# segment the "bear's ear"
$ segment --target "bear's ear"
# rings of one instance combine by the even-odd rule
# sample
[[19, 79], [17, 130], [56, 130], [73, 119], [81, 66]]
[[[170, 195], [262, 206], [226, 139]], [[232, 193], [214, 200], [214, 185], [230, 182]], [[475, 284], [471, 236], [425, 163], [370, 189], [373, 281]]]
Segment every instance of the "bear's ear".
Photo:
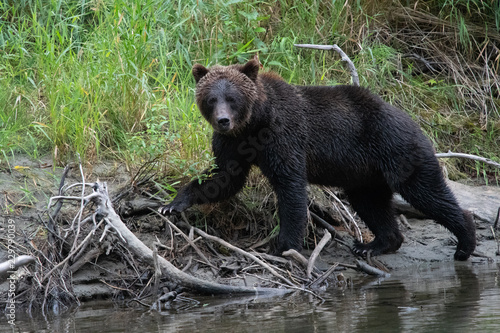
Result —
[[258, 61], [255, 60], [255, 58], [246, 63], [241, 69], [241, 72], [251, 79], [254, 82], [257, 78], [260, 65]]
[[200, 64], [195, 64], [192, 69], [192, 73], [195, 79], [195, 80], [197, 84], [200, 80], [202, 78], [207, 74], [209, 70], [207, 68]]

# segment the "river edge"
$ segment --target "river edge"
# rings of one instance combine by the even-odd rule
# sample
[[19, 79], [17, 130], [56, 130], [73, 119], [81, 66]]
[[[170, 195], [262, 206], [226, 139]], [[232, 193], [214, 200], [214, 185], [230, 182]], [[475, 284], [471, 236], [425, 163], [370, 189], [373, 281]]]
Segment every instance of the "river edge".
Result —
[[[0, 219], [0, 229], [6, 240], [12, 236], [17, 244], [21, 244], [28, 238], [37, 238], [46, 234], [46, 229], [40, 222], [40, 215], [46, 210], [49, 197], [57, 194], [63, 168], [52, 166], [50, 158], [34, 161], [25, 157], [16, 157], [15, 161], [0, 169], [0, 183], [3, 195], [0, 201], [2, 212]], [[452, 262], [455, 245], [449, 232], [431, 220], [410, 218], [408, 224], [400, 225], [406, 240], [396, 253], [379, 256], [376, 258], [392, 272], [401, 272], [417, 265], [432, 265]], [[478, 246], [476, 251], [479, 255], [473, 256], [468, 260], [471, 264], [478, 265], [498, 262], [498, 243], [493, 228], [495, 206], [500, 206], [500, 188], [493, 186], [477, 186], [471, 187], [463, 184], [453, 183], [452, 189], [461, 193], [457, 196], [463, 207], [480, 213], [476, 219]], [[113, 285], [120, 273], [127, 271], [126, 264], [110, 256], [103, 255], [94, 263], [86, 264], [72, 276], [73, 292], [78, 300], [111, 299], [116, 296], [117, 290]], [[107, 182], [111, 193], [124, 186], [132, 178], [123, 163], [113, 162], [90, 165], [83, 168], [87, 181], [101, 180]], [[322, 252], [315, 266], [324, 271], [336, 263], [354, 264], [356, 259], [349, 249], [331, 241]], [[153, 231], [148, 227], [145, 232], [135, 233], [147, 245], [151, 247], [161, 230]], [[349, 282], [367, 277], [365, 273], [348, 269], [340, 272]], [[33, 267], [29, 265], [14, 273], [18, 280], [33, 273]], [[9, 246], [0, 247], [0, 263], [9, 260]], [[10, 290], [11, 280], [6, 279], [0, 283], [0, 294]], [[67, 183], [78, 182], [80, 177], [79, 172], [75, 170], [67, 178]], [[307, 258], [310, 254], [311, 250], [304, 249], [303, 253]], [[346, 232], [339, 230], [339, 234], [346, 236]], [[202, 279], [208, 276], [200, 271]], [[14, 255], [22, 255], [23, 250]], [[234, 279], [229, 280], [234, 283]]]

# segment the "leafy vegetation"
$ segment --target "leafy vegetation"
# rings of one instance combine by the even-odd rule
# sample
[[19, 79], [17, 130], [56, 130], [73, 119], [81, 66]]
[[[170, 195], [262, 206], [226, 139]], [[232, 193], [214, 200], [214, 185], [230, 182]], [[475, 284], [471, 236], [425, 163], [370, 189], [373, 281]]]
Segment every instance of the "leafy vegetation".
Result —
[[[297, 1], [283, 0], [255, 1], [225, 0], [206, 1], [132, 0], [1, 0], [0, 8], [0, 161], [20, 152], [37, 158], [50, 152], [58, 163], [71, 160], [77, 152], [87, 161], [103, 158], [119, 158], [134, 166], [161, 154], [165, 154], [166, 168], [174, 175], [191, 175], [210, 164], [210, 127], [201, 117], [194, 102], [194, 84], [189, 69], [196, 62], [207, 65], [243, 62], [258, 52], [265, 69], [275, 71], [293, 84], [348, 84], [351, 78], [336, 53], [293, 48], [293, 43], [338, 44], [352, 58], [358, 70], [362, 84], [412, 114], [431, 138], [440, 152], [450, 150], [481, 155], [499, 161], [500, 143], [499, 80], [500, 9], [498, 1], [462, 0], [392, 1], [387, 0], [360, 2], [344, 1]], [[482, 177], [498, 177], [486, 166], [468, 161], [454, 161], [455, 170]]]

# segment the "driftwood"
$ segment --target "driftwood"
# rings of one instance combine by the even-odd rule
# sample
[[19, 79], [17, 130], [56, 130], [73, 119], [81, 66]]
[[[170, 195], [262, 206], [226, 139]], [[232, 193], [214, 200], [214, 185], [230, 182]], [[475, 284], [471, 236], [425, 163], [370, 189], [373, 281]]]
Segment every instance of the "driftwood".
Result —
[[178, 269], [163, 257], [158, 256], [154, 257], [153, 251], [149, 248], [132, 233], [123, 222], [112, 206], [109, 196], [106, 183], [97, 182], [85, 185], [92, 187], [93, 192], [85, 197], [61, 196], [56, 197], [51, 200], [75, 200], [87, 203], [94, 203], [96, 206], [96, 212], [93, 220], [100, 218], [107, 224], [102, 239], [108, 229], [117, 234], [117, 238], [136, 258], [153, 266], [157, 259], [157, 264], [163, 275], [167, 277], [171, 282], [176, 283], [189, 290], [205, 294], [230, 294], [241, 293], [264, 294], [282, 294], [292, 291], [289, 289], [254, 287], [237, 286], [225, 285], [208, 281], [194, 277]]
[[0, 280], [2, 280], [10, 274], [15, 271], [20, 267], [27, 265], [35, 261], [35, 258], [31, 256], [27, 255], [21, 255], [11, 260], [6, 261], [2, 263], [0, 263]]
[[170, 227], [177, 231], [188, 243], [197, 253], [203, 260], [207, 265], [213, 268], [215, 268], [201, 251], [194, 243], [194, 241], [192, 241], [190, 237], [186, 236], [184, 232], [183, 232], [173, 223], [167, 218], [156, 211], [157, 210], [150, 210], [168, 223]]
[[302, 266], [302, 267], [307, 268], [308, 262], [308, 260], [301, 254], [295, 250], [294, 249], [290, 249], [290, 250], [285, 251], [282, 253], [283, 257], [286, 257], [294, 260]]
[[293, 283], [278, 273], [277, 273], [275, 269], [265, 263], [254, 255], [243, 250], [217, 237], [208, 234], [197, 228], [193, 228], [197, 233], [205, 238], [210, 240], [215, 241], [228, 248], [251, 259], [270, 272], [271, 274], [280, 279], [290, 286], [293, 286]]
[[323, 283], [335, 270], [339, 265], [339, 263], [335, 263], [327, 270], [314, 281], [309, 285], [309, 288], [313, 289], [317, 289], [321, 283]]
[[134, 200], [129, 200], [125, 201], [121, 204], [119, 208], [119, 212], [120, 216], [125, 217], [129, 217], [137, 215], [143, 215], [148, 213], [152, 210], [156, 210], [161, 204], [157, 201], [153, 201], [146, 198], [141, 197], [137, 198], [134, 198]]
[[[165, 222], [166, 232], [170, 231], [170, 245], [165, 247], [158, 238], [149, 249], [123, 222], [113, 206], [118, 200], [122, 200], [122, 212], [125, 216], [139, 214], [156, 206], [157, 202], [150, 203], [151, 198], [142, 200], [136, 193], [137, 187], [133, 190], [119, 191], [119, 195], [111, 199], [106, 182], [87, 182], [80, 164], [79, 170], [82, 182], [68, 185], [63, 184], [70, 168], [64, 170], [58, 193], [49, 200], [47, 214], [50, 224], [42, 220], [48, 231], [47, 244], [42, 247], [32, 241], [30, 255], [38, 257], [32, 284], [26, 285], [19, 293], [23, 294], [28, 308], [41, 309], [43, 314], [54, 309], [80, 304], [79, 297], [91, 296], [82, 292], [73, 279], [88, 264], [103, 268], [99, 262], [114, 261], [117, 255], [125, 265], [122, 283], [99, 279], [106, 287], [102, 289], [105, 296], [118, 292], [123, 293], [139, 304], [148, 306], [143, 299], [153, 300], [153, 304], [159, 304], [172, 295], [182, 298], [178, 293], [185, 291], [207, 294], [239, 294], [280, 295], [298, 290], [319, 297], [311, 291], [329, 284], [326, 280], [333, 272], [334, 267], [323, 273], [314, 268], [314, 262], [324, 245], [328, 242], [331, 235], [327, 232], [309, 260], [300, 268], [284, 258], [254, 252], [250, 253], [204, 231], [190, 226], [186, 219], [175, 224], [165, 217], [161, 217]], [[228, 260], [249, 265], [237, 267], [232, 278], [244, 280], [244, 284], [233, 285], [214, 282], [213, 278], [203, 279], [194, 276], [188, 272], [197, 272], [199, 263], [204, 266], [199, 272], [204, 275], [210, 268], [215, 277], [225, 273], [226, 267], [217, 263], [226, 259], [212, 247], [211, 242], [217, 242], [236, 254]], [[62, 219], [60, 211], [68, 206], [72, 212], [70, 220]], [[184, 268], [179, 269], [158, 250], [165, 249], [170, 257]], [[186, 256], [178, 255], [190, 247], [196, 252]], [[127, 204], [129, 197], [135, 198], [134, 205]], [[209, 259], [207, 250], [215, 254], [215, 258]], [[257, 269], [264, 274], [254, 274], [249, 271]], [[148, 216], [147, 220], [160, 218], [157, 216]], [[147, 191], [146, 187], [141, 190], [142, 196]], [[187, 236], [181, 229], [190, 231]], [[136, 179], [135, 185], [143, 180]], [[69, 201], [76, 204], [64, 205]], [[260, 281], [267, 287], [260, 287]], [[249, 282], [246, 277], [253, 277]]]
[[330, 240], [332, 238], [331, 234], [327, 231], [325, 229], [325, 233], [323, 237], [313, 251], [309, 259], [307, 267], [307, 275], [308, 279], [312, 279], [312, 271], [314, 267], [315, 263], [316, 260], [319, 255], [319, 254], [324, 247]]
[[390, 277], [390, 274], [372, 266], [363, 261], [359, 260], [356, 260], [357, 267], [362, 271], [370, 275], [378, 276], [383, 277]]
[[500, 168], [500, 163], [495, 162], [490, 159], [482, 157], [475, 155], [460, 153], [454, 153], [450, 151], [446, 152], [448, 153], [436, 153], [435, 156], [439, 158], [461, 158], [470, 159], [482, 162], [491, 165], [495, 167]]

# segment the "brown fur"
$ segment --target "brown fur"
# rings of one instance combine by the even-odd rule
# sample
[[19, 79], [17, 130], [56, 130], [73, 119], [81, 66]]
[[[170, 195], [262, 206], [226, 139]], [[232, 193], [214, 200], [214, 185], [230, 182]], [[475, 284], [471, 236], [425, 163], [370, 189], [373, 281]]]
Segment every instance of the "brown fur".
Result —
[[193, 72], [197, 85], [196, 98], [201, 114], [215, 127], [212, 144], [217, 166], [201, 183], [196, 180], [187, 185], [169, 205], [159, 208], [162, 213], [180, 212], [194, 204], [217, 202], [233, 196], [243, 187], [251, 165], [257, 165], [269, 180], [277, 195], [279, 207], [280, 230], [276, 252], [292, 249], [301, 249], [307, 218], [307, 183], [343, 187], [353, 207], [374, 234], [376, 239], [367, 244], [356, 244], [355, 249], [359, 254], [371, 251], [373, 255], [397, 251], [404, 239], [395, 220], [391, 199], [394, 192], [398, 192], [412, 205], [450, 230], [459, 239], [455, 259], [466, 260], [476, 247], [474, 223], [468, 214], [461, 210], [444, 180], [431, 143], [407, 114], [386, 103], [366, 89], [353, 86], [319, 87], [290, 85], [272, 73], [259, 74], [259, 63], [254, 60], [242, 65], [205, 67], [195, 64]]

